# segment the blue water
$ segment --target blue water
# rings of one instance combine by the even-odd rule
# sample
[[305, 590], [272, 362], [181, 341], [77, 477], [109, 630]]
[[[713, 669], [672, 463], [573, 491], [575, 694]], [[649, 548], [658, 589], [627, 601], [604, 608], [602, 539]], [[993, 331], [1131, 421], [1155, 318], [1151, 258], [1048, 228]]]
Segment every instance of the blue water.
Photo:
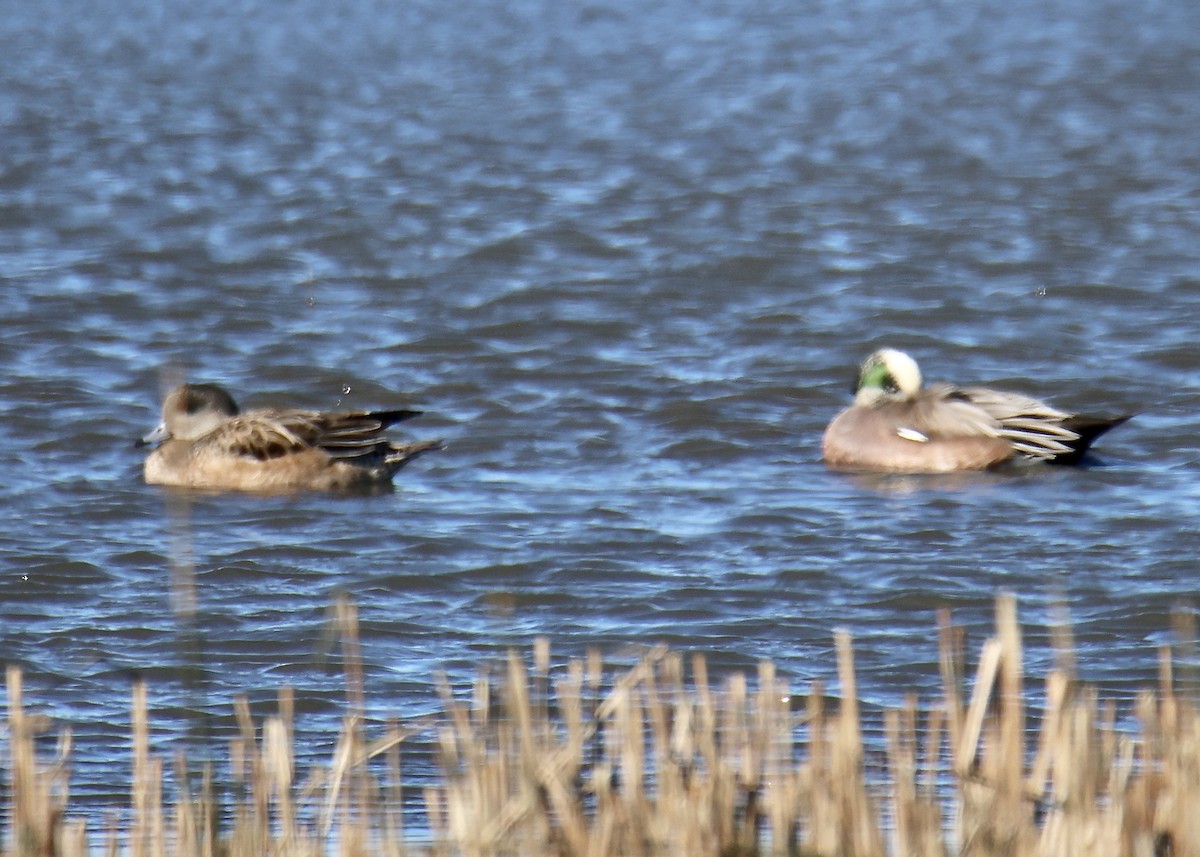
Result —
[[[654, 642], [708, 654], [718, 672], [772, 658], [798, 691], [835, 676], [832, 630], [852, 632], [868, 705], [937, 694], [936, 610], [949, 607], [978, 650], [999, 590], [1019, 597], [1035, 675], [1050, 663], [1044, 627], [1061, 601], [1074, 619], [1081, 674], [1123, 700], [1153, 679], [1174, 610], [1196, 603], [1200, 276], [1200, 11], [1188, 2], [739, 3], [365, 2], [0, 2], [0, 458], [0, 656], [26, 669], [28, 702], [75, 730], [75, 800], [120, 800], [132, 675], [147, 676], [158, 751], [186, 737], [192, 752], [221, 757], [234, 694], [246, 693], [262, 716], [283, 684], [297, 689], [297, 742], [320, 758], [329, 749], [344, 699], [338, 647], [326, 611], [340, 592], [360, 609], [369, 716], [419, 717], [438, 708], [431, 677], [442, 669], [459, 688], [492, 656], [547, 635], [557, 663], [596, 647], [619, 664]], [[143, 485], [133, 440], [155, 424], [163, 388], [181, 377], [225, 384], [243, 404], [425, 409], [400, 435], [445, 438], [448, 447], [401, 472], [396, 493], [373, 498], [182, 496]], [[1089, 467], [935, 478], [865, 478], [827, 472], [819, 460], [822, 427], [844, 404], [857, 362], [881, 344], [909, 349], [931, 378], [993, 383], [1079, 410], [1139, 415], [1102, 440]]]

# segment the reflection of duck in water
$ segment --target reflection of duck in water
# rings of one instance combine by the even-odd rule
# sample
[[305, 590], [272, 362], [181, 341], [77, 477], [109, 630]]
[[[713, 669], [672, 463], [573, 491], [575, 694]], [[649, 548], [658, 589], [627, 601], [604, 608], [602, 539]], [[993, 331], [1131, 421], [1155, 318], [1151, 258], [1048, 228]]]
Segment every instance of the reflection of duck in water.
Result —
[[290, 409], [257, 409], [241, 413], [232, 397], [219, 386], [208, 384], [183, 384], [172, 391], [164, 401], [161, 425], [137, 444], [159, 443], [145, 461], [144, 472], [146, 483], [207, 489], [276, 492], [311, 490], [356, 491], [386, 488], [397, 470], [421, 453], [441, 447], [440, 440], [394, 444], [381, 434], [389, 425], [421, 414], [414, 410], [330, 413]]
[[943, 382], [924, 388], [919, 367], [906, 353], [885, 348], [870, 355], [860, 368], [853, 405], [839, 413], [827, 427], [823, 441], [823, 458], [832, 467], [856, 470], [920, 473], [985, 469], [1010, 460], [1030, 460], [1076, 464], [1096, 438], [1130, 417], [1096, 418], [1070, 414], [1027, 396], [978, 387], [958, 387]]

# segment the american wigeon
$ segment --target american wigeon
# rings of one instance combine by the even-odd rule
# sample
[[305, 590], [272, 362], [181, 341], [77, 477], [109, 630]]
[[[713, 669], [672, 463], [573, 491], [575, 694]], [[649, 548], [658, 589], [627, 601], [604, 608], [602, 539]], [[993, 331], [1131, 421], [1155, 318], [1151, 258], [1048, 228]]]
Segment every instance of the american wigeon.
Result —
[[978, 387], [958, 387], [944, 382], [924, 388], [919, 367], [909, 355], [893, 349], [883, 349], [871, 354], [861, 366], [854, 392], [855, 402], [832, 419], [823, 437], [823, 458], [832, 467], [860, 470], [918, 473], [985, 469], [1012, 460], [1033, 460], [1057, 463], [1077, 463], [1095, 439], [1130, 417], [1098, 418], [1070, 414], [1027, 396]]
[[181, 384], [166, 397], [162, 411], [162, 423], [136, 445], [158, 444], [145, 461], [144, 476], [146, 483], [207, 489], [282, 492], [310, 490], [359, 491], [387, 488], [396, 471], [421, 453], [440, 448], [440, 440], [395, 445], [381, 434], [389, 425], [421, 414], [416, 410], [356, 411], [333, 413], [291, 409], [256, 409], [241, 413], [230, 393], [213, 384]]

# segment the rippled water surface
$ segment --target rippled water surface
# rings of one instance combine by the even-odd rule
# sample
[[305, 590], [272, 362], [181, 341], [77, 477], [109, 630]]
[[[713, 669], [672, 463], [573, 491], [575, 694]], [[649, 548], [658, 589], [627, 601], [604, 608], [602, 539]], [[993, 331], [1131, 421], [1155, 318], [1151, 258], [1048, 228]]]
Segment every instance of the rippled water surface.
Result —
[[[228, 725], [233, 695], [248, 692], [261, 714], [281, 685], [296, 687], [299, 742], [324, 754], [338, 723], [343, 685], [326, 611], [336, 592], [351, 595], [361, 614], [369, 714], [413, 716], [437, 709], [430, 677], [443, 668], [460, 685], [493, 655], [546, 634], [558, 660], [597, 646], [618, 661], [657, 641], [708, 654], [720, 669], [772, 658], [798, 689], [833, 675], [832, 630], [852, 632], [869, 703], [936, 691], [935, 611], [948, 606], [979, 646], [998, 590], [1015, 592], [1030, 630], [1032, 671], [1046, 667], [1043, 625], [1060, 599], [1074, 619], [1082, 674], [1125, 696], [1152, 679], [1173, 607], [1194, 602], [1200, 544], [1194, 419], [1200, 399], [1200, 14], [1191, 2], [747, 2], [294, 2], [52, 2], [0, 5], [0, 457], [0, 654], [27, 670], [27, 698], [75, 730], [77, 791], [104, 799], [122, 792], [111, 765], [126, 765], [130, 675], [148, 675], [156, 736], [177, 734], [205, 713]], [[155, 424], [163, 386], [179, 377], [223, 383], [245, 404], [424, 408], [400, 435], [445, 438], [448, 447], [401, 472], [395, 494], [368, 498], [177, 495], [143, 485], [133, 440]], [[1090, 467], [941, 478], [862, 478], [825, 471], [819, 439], [864, 354], [883, 343], [911, 350], [931, 378], [995, 382], [1083, 410], [1141, 413], [1103, 440]]]

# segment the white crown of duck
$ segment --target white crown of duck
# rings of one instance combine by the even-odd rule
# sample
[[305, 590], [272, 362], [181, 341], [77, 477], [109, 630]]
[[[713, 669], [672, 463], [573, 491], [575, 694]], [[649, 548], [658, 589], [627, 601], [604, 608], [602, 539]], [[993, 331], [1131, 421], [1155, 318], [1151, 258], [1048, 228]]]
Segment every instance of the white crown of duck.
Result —
[[823, 437], [823, 458], [835, 468], [901, 472], [936, 472], [985, 469], [1009, 462], [1027, 461], [1077, 465], [1096, 438], [1133, 416], [1095, 417], [1066, 412], [1030, 396], [982, 387], [938, 383], [925, 386], [917, 361], [902, 351], [886, 347], [871, 354], [860, 367], [854, 387], [854, 402], [831, 421]]

